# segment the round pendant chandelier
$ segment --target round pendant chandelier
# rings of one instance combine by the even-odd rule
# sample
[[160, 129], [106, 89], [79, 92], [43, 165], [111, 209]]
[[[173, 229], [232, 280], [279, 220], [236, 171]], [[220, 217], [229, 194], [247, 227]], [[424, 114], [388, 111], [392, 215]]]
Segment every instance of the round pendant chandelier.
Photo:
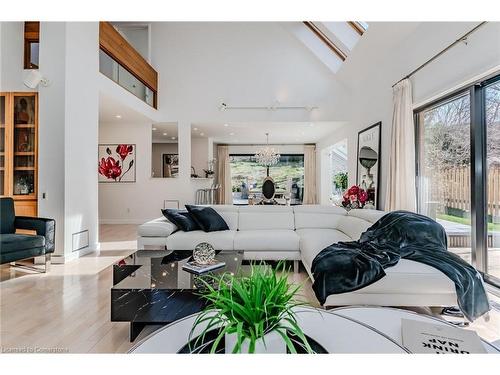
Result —
[[279, 162], [280, 158], [279, 152], [272, 147], [269, 146], [269, 133], [266, 133], [266, 146], [258, 149], [254, 157], [255, 157], [257, 163], [262, 165], [268, 167], [275, 165]]

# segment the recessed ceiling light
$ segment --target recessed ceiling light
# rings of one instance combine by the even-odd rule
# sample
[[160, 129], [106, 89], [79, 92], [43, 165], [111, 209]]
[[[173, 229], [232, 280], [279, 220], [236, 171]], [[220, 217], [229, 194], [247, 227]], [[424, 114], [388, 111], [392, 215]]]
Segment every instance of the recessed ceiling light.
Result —
[[225, 125], [224, 123], [224, 127], [228, 127], [230, 125], [226, 123]]
[[163, 136], [167, 136], [169, 134], [165, 132], [164, 131]]
[[228, 134], [231, 136], [234, 136], [235, 134], [236, 133], [232, 132]]
[[192, 129], [195, 131], [197, 131], [199, 129], [196, 127]]
[[170, 138], [173, 140], [175, 140], [177, 138], [174, 136]]
[[312, 123], [310, 123], [309, 126], [312, 127], [315, 125]]
[[115, 118], [120, 119], [123, 117], [120, 115], [115, 115]]
[[153, 127], [152, 130], [155, 131], [158, 129], [155, 127]]
[[201, 134], [200, 132], [200, 136], [204, 136], [204, 135], [203, 131]]

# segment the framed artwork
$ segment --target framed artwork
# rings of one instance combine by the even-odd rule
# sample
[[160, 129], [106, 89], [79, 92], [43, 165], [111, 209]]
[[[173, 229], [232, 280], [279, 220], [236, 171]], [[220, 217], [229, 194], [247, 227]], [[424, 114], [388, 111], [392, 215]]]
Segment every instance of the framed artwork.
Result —
[[176, 177], [178, 176], [179, 168], [179, 161], [178, 154], [162, 154], [162, 177]]
[[136, 144], [100, 144], [98, 147], [98, 181], [104, 183], [125, 183], [136, 182]]
[[372, 203], [374, 208], [378, 208], [379, 202], [379, 190], [381, 150], [381, 127], [382, 123], [379, 122], [363, 130], [358, 133], [357, 162], [357, 178], [356, 183], [367, 192], [368, 196], [367, 203]]

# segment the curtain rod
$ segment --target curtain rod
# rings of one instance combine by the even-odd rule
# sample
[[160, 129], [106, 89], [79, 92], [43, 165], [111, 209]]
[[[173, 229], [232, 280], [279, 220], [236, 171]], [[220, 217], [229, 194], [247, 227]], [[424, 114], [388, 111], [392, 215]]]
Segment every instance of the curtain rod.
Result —
[[465, 34], [452, 43], [435, 55], [415, 69], [395, 83], [391, 86], [393, 87], [405, 79], [409, 78], [436, 59], [452, 48], [456, 45], [461, 42], [465, 42], [468, 36], [469, 36], [476, 31], [488, 22], [484, 21], [476, 26]]

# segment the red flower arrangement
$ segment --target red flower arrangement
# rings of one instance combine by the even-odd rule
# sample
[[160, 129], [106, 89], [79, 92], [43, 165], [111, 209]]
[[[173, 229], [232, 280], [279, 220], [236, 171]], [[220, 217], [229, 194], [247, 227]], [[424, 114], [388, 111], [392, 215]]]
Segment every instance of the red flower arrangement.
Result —
[[[134, 145], [124, 144], [120, 144], [115, 148], [116, 155], [113, 155], [110, 147], [106, 147], [106, 153], [110, 156], [101, 158], [98, 164], [98, 173], [103, 176], [110, 180], [113, 180], [117, 182], [121, 181], [125, 174], [130, 171], [134, 164], [134, 160], [133, 159], [128, 162], [128, 168], [125, 165], [125, 161], [127, 157], [133, 153], [134, 149]], [[124, 168], [127, 168], [125, 171]]]
[[367, 192], [363, 189], [356, 185], [352, 185], [344, 194], [343, 197], [342, 206], [347, 210], [355, 209], [359, 208], [363, 208], [368, 198]]

